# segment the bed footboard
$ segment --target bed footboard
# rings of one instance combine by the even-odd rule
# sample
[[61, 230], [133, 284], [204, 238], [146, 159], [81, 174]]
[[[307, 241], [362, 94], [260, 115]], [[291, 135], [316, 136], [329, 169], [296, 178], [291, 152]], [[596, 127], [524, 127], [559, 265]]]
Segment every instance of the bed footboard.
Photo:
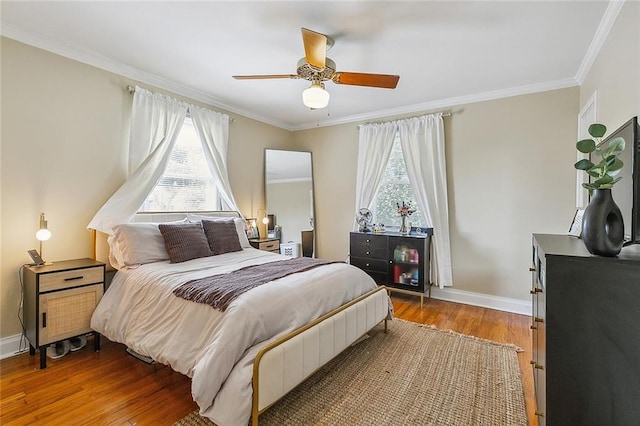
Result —
[[254, 362], [252, 388], [253, 386], [252, 425], [257, 426], [259, 414], [263, 412], [282, 397], [382, 321], [385, 320], [385, 332], [387, 331], [388, 297], [385, 287], [381, 286], [323, 316], [264, 347], [258, 353]]

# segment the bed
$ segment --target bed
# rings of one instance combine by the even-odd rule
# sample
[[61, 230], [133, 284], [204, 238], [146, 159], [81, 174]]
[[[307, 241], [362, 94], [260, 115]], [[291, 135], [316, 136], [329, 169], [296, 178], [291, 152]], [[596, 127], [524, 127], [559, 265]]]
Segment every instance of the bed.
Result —
[[[287, 264], [288, 257], [255, 249], [248, 244], [242, 219], [229, 212], [210, 212], [205, 215], [171, 214], [136, 216], [136, 224], [122, 225], [123, 229], [142, 228], [146, 238], [138, 238], [138, 259], [131, 258], [132, 249], [115, 241], [115, 235], [110, 237], [109, 251], [96, 249], [95, 257], [107, 260], [119, 268], [92, 317], [92, 328], [111, 340], [124, 344], [134, 351], [192, 378], [192, 395], [199, 407], [199, 414], [222, 426], [258, 424], [258, 416], [283, 396], [379, 323], [391, 319], [391, 307], [387, 293], [362, 271], [342, 262], [327, 263], [281, 277], [237, 295], [222, 311], [204, 303], [199, 303], [176, 296], [173, 292], [187, 283], [225, 276], [241, 276], [247, 269]], [[233, 222], [241, 249], [177, 262], [161, 258], [157, 228], [165, 231], [169, 222], [173, 228], [192, 228], [181, 223], [209, 224], [213, 221]], [[166, 244], [166, 251], [172, 253], [172, 247]], [[95, 238], [96, 247], [100, 246], [100, 238]]]

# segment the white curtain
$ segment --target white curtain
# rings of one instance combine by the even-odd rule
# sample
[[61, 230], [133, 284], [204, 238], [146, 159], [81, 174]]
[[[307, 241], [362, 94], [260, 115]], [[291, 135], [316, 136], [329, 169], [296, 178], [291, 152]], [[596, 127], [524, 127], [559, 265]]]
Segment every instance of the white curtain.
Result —
[[432, 282], [441, 288], [453, 285], [452, 275], [448, 213], [446, 169], [445, 158], [444, 127], [441, 113], [398, 121], [398, 131], [408, 176], [419, 208], [433, 229], [433, 237], [432, 265], [435, 270], [432, 274]]
[[133, 103], [130, 136], [129, 176], [127, 180], [99, 210], [87, 227], [106, 233], [112, 233], [112, 227], [120, 223], [125, 223], [131, 220], [164, 172], [171, 152], [185, 119], [189, 105], [185, 103], [160, 94], [155, 94], [136, 86]]
[[190, 110], [192, 119], [197, 133], [201, 141], [207, 162], [210, 170], [215, 178], [223, 206], [223, 210], [231, 210], [240, 211], [233, 196], [228, 176], [227, 161], [228, 130], [229, 122], [229, 116], [195, 106], [191, 106]]
[[[396, 123], [391, 122], [385, 123], [376, 123], [363, 125], [359, 126], [359, 137], [356, 182], [356, 216], [360, 208], [371, 208], [375, 195], [389, 159], [397, 129]], [[354, 221], [354, 230], [358, 230], [358, 224]]]

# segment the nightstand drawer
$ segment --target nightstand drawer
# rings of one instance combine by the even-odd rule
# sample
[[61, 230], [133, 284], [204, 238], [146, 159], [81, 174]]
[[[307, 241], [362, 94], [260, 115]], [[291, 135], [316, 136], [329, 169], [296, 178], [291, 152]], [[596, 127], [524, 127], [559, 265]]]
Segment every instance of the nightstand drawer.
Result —
[[39, 290], [41, 293], [58, 290], [82, 286], [90, 284], [101, 283], [104, 281], [104, 267], [100, 266], [93, 267], [42, 274], [39, 279]]
[[279, 251], [280, 241], [278, 240], [272, 240], [274, 241], [260, 242], [258, 244], [258, 249], [266, 251]]

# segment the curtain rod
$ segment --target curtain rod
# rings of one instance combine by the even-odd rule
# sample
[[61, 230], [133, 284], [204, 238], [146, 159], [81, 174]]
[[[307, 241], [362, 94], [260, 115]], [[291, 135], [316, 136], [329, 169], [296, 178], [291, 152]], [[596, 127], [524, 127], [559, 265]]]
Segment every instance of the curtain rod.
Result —
[[[430, 113], [428, 114], [422, 114], [418, 116], [408, 117], [399, 118], [394, 120], [385, 121], [377, 122], [368, 122], [360, 124], [356, 127], [357, 130], [360, 126], [370, 124], [379, 124], [397, 121], [423, 117], [423, 116], [433, 114], [438, 114], [436, 113]], [[453, 114], [451, 113], [441, 113], [442, 118], [443, 117], [449, 117]]]
[[[128, 85], [125, 87], [129, 94], [134, 94], [136, 89], [135, 88], [134, 86]], [[236, 119], [232, 117], [229, 117], [229, 122], [232, 123], [236, 121]], [[188, 110], [187, 116], [190, 117], [190, 114]]]

